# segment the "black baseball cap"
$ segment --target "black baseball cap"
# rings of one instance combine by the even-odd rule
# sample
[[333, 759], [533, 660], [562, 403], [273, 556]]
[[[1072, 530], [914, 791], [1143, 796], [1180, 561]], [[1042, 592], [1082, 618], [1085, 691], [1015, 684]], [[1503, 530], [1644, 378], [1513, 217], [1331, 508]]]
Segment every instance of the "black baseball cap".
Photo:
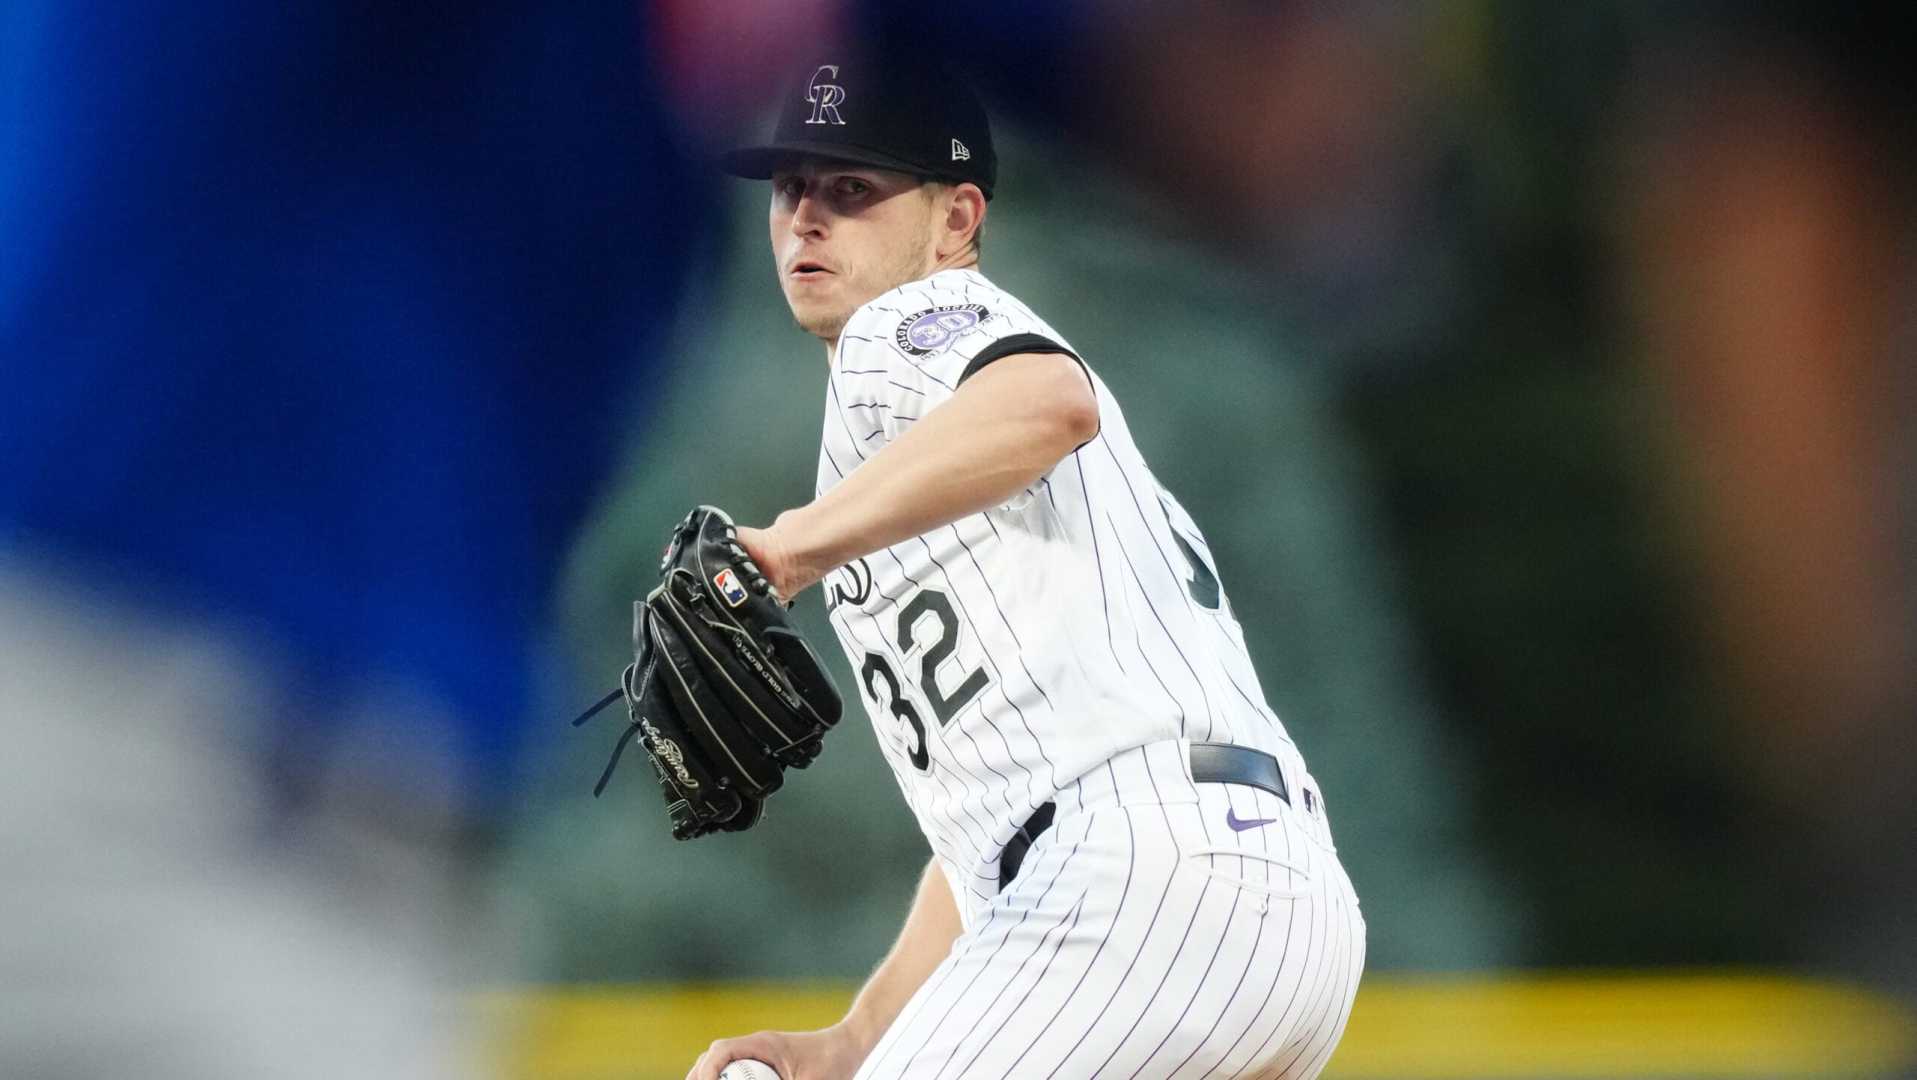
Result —
[[990, 200], [996, 180], [996, 162], [987, 115], [975, 94], [962, 78], [941, 66], [912, 60], [873, 61], [850, 49], [837, 54], [825, 50], [802, 66], [781, 100], [775, 130], [769, 142], [733, 149], [720, 157], [723, 170], [748, 179], [769, 179], [775, 170], [801, 156], [811, 155], [896, 170], [942, 181], [975, 183]]

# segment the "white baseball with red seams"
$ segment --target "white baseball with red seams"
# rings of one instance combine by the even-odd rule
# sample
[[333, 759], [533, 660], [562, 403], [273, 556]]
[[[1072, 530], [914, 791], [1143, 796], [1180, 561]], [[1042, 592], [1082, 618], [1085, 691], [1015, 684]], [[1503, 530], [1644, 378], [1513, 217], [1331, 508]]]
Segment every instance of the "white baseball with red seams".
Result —
[[728, 1064], [719, 1072], [719, 1080], [781, 1080], [778, 1074], [769, 1064], [753, 1059], [738, 1059]]
[[[1315, 1076], [1341, 1034], [1363, 964], [1364, 920], [1331, 840], [1320, 789], [1264, 695], [1202, 533], [1146, 465], [1109, 390], [1086, 364], [1100, 412], [1100, 432], [1011, 502], [870, 555], [836, 571], [822, 583], [829, 613], [888, 762], [953, 889], [966, 930], [862, 1066], [859, 1076]], [[951, 269], [897, 288], [861, 306], [841, 333], [829, 381], [817, 487], [822, 495], [995, 359], [1024, 352], [1078, 354], [1049, 325], [974, 269]], [[1291, 800], [1242, 784], [1193, 783], [1186, 752], [1191, 741], [1234, 743], [1275, 757]], [[1006, 842], [1046, 802], [1057, 815], [1003, 892], [997, 874]]]

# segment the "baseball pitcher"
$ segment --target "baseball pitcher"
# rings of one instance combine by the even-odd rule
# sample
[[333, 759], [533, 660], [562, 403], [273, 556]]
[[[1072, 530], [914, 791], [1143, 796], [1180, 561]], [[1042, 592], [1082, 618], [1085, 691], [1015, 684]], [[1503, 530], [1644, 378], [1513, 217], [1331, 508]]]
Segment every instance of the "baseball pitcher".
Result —
[[1322, 791], [1265, 698], [1204, 536], [1149, 468], [1091, 358], [980, 270], [979, 232], [995, 189], [996, 161], [985, 112], [964, 83], [918, 60], [820, 52], [782, 102], [774, 138], [727, 155], [728, 171], [770, 183], [769, 240], [781, 290], [798, 326], [823, 343], [827, 363], [815, 499], [754, 530], [702, 507], [676, 532], [662, 589], [640, 607], [626, 694], [682, 836], [749, 827], [785, 767], [803, 767], [839, 713], [828, 683], [779, 617], [780, 605], [817, 585], [882, 750], [933, 851], [899, 938], [839, 1024], [817, 1032], [763, 1032], [715, 1042], [688, 1076], [712, 1080], [733, 1060], [760, 1059], [788, 1080], [820, 1078], [1313, 1077], [1338, 1044], [1364, 963], [1364, 919], [1333, 845]]

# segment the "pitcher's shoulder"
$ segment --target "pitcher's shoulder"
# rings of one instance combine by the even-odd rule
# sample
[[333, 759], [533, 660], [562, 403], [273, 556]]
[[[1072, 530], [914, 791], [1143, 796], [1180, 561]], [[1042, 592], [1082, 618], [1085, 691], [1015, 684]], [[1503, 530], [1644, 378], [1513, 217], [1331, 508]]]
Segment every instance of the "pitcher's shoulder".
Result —
[[950, 350], [967, 351], [998, 339], [1035, 334], [1054, 339], [1057, 335], [1023, 303], [973, 269], [953, 269], [897, 287], [862, 306], [847, 324], [844, 340], [864, 346], [880, 345], [915, 362]]

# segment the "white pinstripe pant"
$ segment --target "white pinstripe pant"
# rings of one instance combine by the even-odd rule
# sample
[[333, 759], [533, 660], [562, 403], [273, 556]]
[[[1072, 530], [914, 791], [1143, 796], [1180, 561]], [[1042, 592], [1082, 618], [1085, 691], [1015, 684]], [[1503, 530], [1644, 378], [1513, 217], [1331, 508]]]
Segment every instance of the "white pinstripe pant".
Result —
[[864, 1063], [858, 1080], [1051, 1077], [1306, 1078], [1320, 1073], [1341, 1036], [1363, 965], [1365, 928], [1352, 887], [1333, 849], [1314, 780], [1291, 776], [1294, 807], [1254, 787], [1191, 783], [1183, 743], [1171, 741], [1127, 751], [1058, 794], [1056, 821], [1031, 850], [1017, 879], [976, 917]]

